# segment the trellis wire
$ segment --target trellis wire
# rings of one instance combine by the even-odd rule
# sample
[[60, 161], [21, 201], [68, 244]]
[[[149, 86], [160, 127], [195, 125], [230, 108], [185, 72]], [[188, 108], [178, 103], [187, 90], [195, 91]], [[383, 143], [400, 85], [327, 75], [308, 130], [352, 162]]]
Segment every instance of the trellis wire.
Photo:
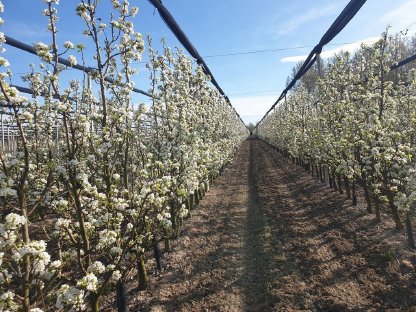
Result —
[[228, 104], [239, 118], [243, 124], [245, 124], [241, 117], [236, 110], [232, 104], [228, 97], [223, 90], [219, 85], [208, 66], [184, 32], [171, 14], [163, 4], [161, 0], [148, 0], [158, 11], [162, 19], [175, 36], [193, 58], [195, 58], [197, 62], [202, 68], [205, 74], [209, 76], [212, 83], [217, 89], [222, 96], [224, 97]]
[[336, 37], [342, 30], [350, 21], [362, 7], [367, 0], [351, 0], [332, 24], [322, 37], [318, 44], [314, 47], [292, 80], [284, 90], [277, 100], [256, 125], [255, 129], [277, 105], [286, 95], [289, 90], [295, 85], [297, 81], [302, 78], [315, 62], [318, 59], [323, 47]]
[[[36, 49], [30, 45], [22, 42], [6, 35], [5, 36], [5, 43], [9, 45], [32, 54], [37, 55]], [[58, 56], [58, 63], [84, 72], [88, 74], [92, 74], [98, 71], [96, 69], [91, 67], [83, 66], [78, 64], [72, 65], [68, 60]], [[142, 94], [151, 98], [154, 97], [149, 93], [137, 88], [133, 88], [132, 91], [136, 93]], [[112, 84], [116, 84], [114, 80], [106, 76], [104, 80]], [[27, 93], [32, 94], [31, 90], [23, 87], [18, 88], [26, 89]], [[20, 91], [23, 92], [25, 91]]]

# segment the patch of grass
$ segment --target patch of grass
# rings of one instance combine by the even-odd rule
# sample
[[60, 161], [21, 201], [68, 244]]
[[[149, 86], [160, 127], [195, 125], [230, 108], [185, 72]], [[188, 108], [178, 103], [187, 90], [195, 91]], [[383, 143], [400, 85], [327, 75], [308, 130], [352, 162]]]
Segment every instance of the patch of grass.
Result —
[[395, 260], [396, 258], [396, 251], [394, 250], [388, 250], [381, 254], [385, 258], [386, 262], [391, 262]]

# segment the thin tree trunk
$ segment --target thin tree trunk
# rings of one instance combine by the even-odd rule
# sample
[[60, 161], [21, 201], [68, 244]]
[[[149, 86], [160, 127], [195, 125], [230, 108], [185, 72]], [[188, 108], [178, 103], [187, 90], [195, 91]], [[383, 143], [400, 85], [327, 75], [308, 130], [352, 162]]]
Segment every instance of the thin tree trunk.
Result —
[[354, 180], [352, 183], [352, 202], [353, 206], [356, 206], [357, 204], [356, 187], [356, 184]]
[[191, 211], [194, 209], [194, 194], [190, 194], [188, 197], [187, 206], [188, 204], [188, 210]]
[[374, 199], [375, 204], [375, 208], [376, 222], [381, 222], [380, 204], [380, 203], [379, 199], [375, 196]]
[[412, 222], [412, 216], [410, 212], [408, 210], [406, 217], [406, 225], [407, 235], [409, 246], [410, 248], [415, 249], [416, 249], [414, 234]]
[[92, 292], [90, 294], [90, 300], [91, 310], [94, 312], [99, 312], [99, 304], [98, 300], [99, 298], [97, 294]]
[[397, 207], [394, 205], [393, 200], [389, 199], [389, 204], [393, 217], [395, 224], [397, 230], [402, 230], [404, 227], [399, 214]]
[[345, 186], [347, 199], [351, 199], [352, 197], [351, 198], [351, 193], [350, 184], [348, 179], [345, 175], [343, 178], [344, 180], [344, 184]]
[[364, 187], [363, 185], [365, 198], [367, 205], [367, 211], [370, 213], [372, 213], [372, 207], [371, 198], [367, 184], [368, 183], [364, 183]]
[[323, 174], [322, 165], [319, 165], [319, 175], [321, 183], [325, 182], [324, 181], [324, 177]]
[[328, 178], [329, 186], [330, 188], [334, 188], [333, 184], [333, 180], [332, 176], [329, 171], [329, 169], [327, 170]]
[[337, 180], [338, 190], [340, 194], [343, 194], [343, 191], [341, 183], [341, 177], [338, 173], [337, 178]]
[[116, 296], [117, 310], [119, 312], [126, 312], [128, 311], [127, 306], [127, 296], [125, 287], [123, 281], [120, 279], [117, 283], [117, 287], [116, 285], [117, 291], [117, 298]]
[[168, 236], [168, 233], [165, 232], [164, 247], [164, 252], [170, 252], [171, 250], [171, 242]]
[[[148, 283], [147, 273], [145, 263], [144, 255], [140, 255], [137, 260], [138, 280], [138, 290], [142, 291], [143, 290], [147, 289]], [[160, 270], [159, 268], [160, 264], [160, 260], [156, 262], [159, 262], [158, 269]]]
[[197, 189], [195, 190], [194, 191], [195, 205], [198, 205], [201, 198], [199, 196], [199, 190]]
[[156, 260], [157, 270], [160, 271], [161, 271], [161, 265], [160, 250], [157, 241], [157, 237], [155, 237], [154, 240], [153, 248], [155, 260]]

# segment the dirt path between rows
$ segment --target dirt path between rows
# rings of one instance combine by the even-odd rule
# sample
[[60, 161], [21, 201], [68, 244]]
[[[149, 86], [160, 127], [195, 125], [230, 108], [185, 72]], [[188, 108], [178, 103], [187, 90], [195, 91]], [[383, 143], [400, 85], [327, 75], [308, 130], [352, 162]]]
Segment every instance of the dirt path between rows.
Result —
[[379, 225], [375, 224], [373, 216], [369, 216], [362, 205], [352, 207], [346, 199], [313, 179], [303, 171], [286, 160], [260, 140], [250, 138], [241, 147], [234, 160], [215, 183], [182, 229], [180, 236], [173, 244], [173, 252], [164, 255], [164, 270], [159, 276], [150, 276], [150, 288], [145, 292], [130, 291], [130, 311], [367, 311], [416, 311], [416, 296], [415, 255], [403, 248], [404, 236], [392, 230], [393, 224], [388, 220]]

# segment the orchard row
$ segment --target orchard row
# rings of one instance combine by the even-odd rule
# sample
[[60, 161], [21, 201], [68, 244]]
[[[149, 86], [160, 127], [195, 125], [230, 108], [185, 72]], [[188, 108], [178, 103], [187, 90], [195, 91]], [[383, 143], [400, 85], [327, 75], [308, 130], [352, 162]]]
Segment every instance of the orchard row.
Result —
[[396, 61], [404, 58], [412, 46], [398, 36], [388, 36], [386, 32], [377, 42], [369, 46], [364, 45], [354, 54], [342, 52], [318, 68], [313, 69], [296, 87], [294, 91], [258, 126], [258, 135], [265, 140], [318, 176], [322, 176], [325, 171], [331, 185], [343, 192], [343, 187], [351, 198], [356, 186], [360, 186], [364, 191], [368, 212], [375, 212], [377, 221], [381, 220], [380, 207], [384, 205], [388, 207], [398, 229], [403, 229], [402, 217], [405, 217], [410, 243], [412, 234], [411, 220], [415, 210], [416, 199], [416, 83], [414, 70], [408, 65], [398, 70], [390, 70]]
[[[133, 21], [138, 10], [126, 1], [112, 0], [112, 14], [108, 21], [98, 14], [101, 2], [97, 0], [82, 1], [74, 10], [82, 20], [89, 43], [76, 45], [67, 41], [60, 47], [57, 29], [59, 0], [46, 0], [44, 13], [50, 35], [50, 42], [34, 44], [41, 63], [31, 66], [31, 73], [23, 77], [35, 96], [25, 97], [7, 83], [11, 72], [2, 71], [0, 82], [1, 115], [17, 129], [15, 150], [0, 152], [0, 203], [3, 214], [0, 226], [0, 311], [40, 311], [44, 310], [65, 311], [100, 310], [100, 298], [116, 290], [123, 292], [125, 281], [135, 275], [141, 288], [146, 287], [145, 253], [163, 240], [169, 248], [169, 240], [176, 236], [183, 218], [187, 217], [203, 191], [231, 158], [247, 134], [247, 129], [222, 96], [210, 86], [208, 77], [183, 52], [173, 52], [166, 46], [162, 53], [155, 52], [148, 38], [151, 105], [137, 104], [132, 99], [133, 82], [138, 75], [132, 64], [141, 60], [144, 44], [141, 34], [135, 31]], [[80, 79], [65, 83], [61, 77], [69, 68], [58, 64], [58, 57], [66, 57], [73, 64], [95, 62], [96, 71]], [[77, 48], [83, 59], [67, 54]], [[1, 57], [0, 64], [4, 69], [9, 62]], [[88, 48], [92, 48], [94, 56], [87, 60]], [[119, 309], [124, 304], [120, 295]]]

